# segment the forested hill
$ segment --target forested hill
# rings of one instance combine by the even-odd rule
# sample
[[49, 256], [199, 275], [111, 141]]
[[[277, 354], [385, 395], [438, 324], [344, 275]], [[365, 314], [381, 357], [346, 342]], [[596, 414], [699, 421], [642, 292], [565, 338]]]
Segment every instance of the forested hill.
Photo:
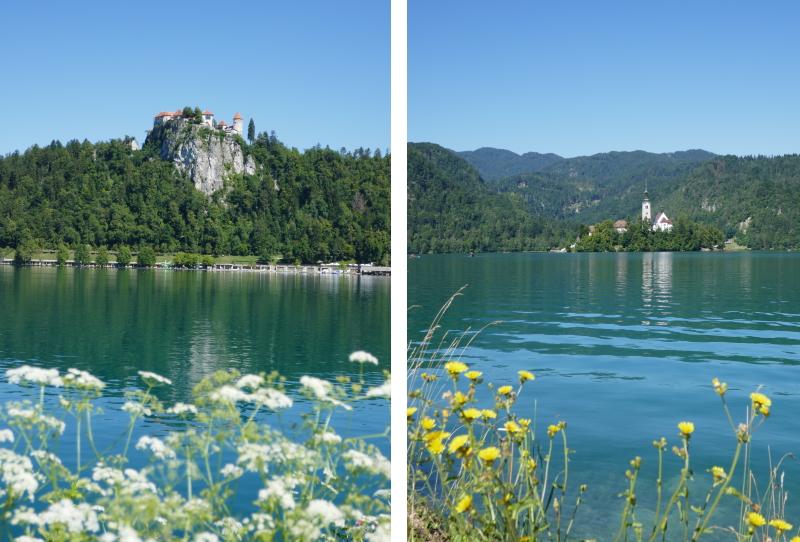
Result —
[[281, 143], [273, 134], [260, 133], [250, 146], [239, 138], [244, 158], [255, 162], [255, 174], [229, 172], [222, 188], [207, 197], [173, 162], [163, 160], [156, 144], [146, 144], [142, 150], [132, 151], [129, 139], [96, 143], [71, 141], [64, 145], [56, 141], [45, 147], [34, 146], [23, 153], [16, 152], [0, 158], [0, 247], [33, 242], [44, 249], [53, 249], [64, 243], [73, 247], [82, 244], [115, 249], [126, 245], [136, 251], [146, 246], [162, 252], [253, 255], [269, 258], [279, 254], [288, 259], [309, 262], [354, 258], [360, 261], [388, 261], [390, 240], [390, 157], [362, 149], [352, 152], [313, 148], [302, 153]]
[[463, 151], [455, 153], [477, 168], [483, 178], [488, 181], [523, 173], [537, 171], [549, 164], [563, 160], [560, 156], [551, 153], [543, 154], [535, 152], [530, 152], [520, 155], [508, 150], [484, 147], [473, 151]]
[[410, 253], [442, 252], [545, 250], [561, 245], [574, 236], [574, 226], [531, 215], [520, 194], [498, 194], [487, 186], [477, 169], [453, 152], [433, 143], [408, 143], [407, 207], [408, 213], [407, 246]]

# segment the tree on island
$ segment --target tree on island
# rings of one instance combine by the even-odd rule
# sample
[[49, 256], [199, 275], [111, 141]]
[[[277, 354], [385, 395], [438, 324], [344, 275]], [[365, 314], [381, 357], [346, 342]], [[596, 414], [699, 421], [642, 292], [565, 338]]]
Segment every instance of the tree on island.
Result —
[[101, 246], [98, 251], [98, 253], [95, 259], [95, 263], [100, 266], [106, 266], [109, 261], [109, 256], [107, 248], [105, 246]]
[[127, 246], [123, 246], [119, 248], [117, 256], [117, 264], [124, 267], [130, 264], [132, 257], [131, 250]]
[[58, 265], [64, 267], [66, 262], [69, 258], [69, 250], [67, 246], [63, 244], [59, 245], [56, 257]]
[[156, 262], [156, 258], [155, 253], [152, 247], [146, 246], [139, 250], [139, 253], [137, 259], [137, 265], [140, 267], [150, 267], [154, 266]]
[[251, 145], [255, 139], [256, 132], [255, 127], [254, 120], [251, 118], [249, 122], [247, 136], [249, 140]]

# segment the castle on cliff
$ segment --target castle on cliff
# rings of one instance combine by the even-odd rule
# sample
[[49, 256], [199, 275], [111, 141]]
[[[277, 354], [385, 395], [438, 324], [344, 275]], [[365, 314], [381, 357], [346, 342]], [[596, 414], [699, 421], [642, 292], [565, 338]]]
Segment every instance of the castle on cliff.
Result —
[[[221, 130], [226, 133], [235, 134], [243, 138], [243, 120], [240, 114], [237, 112], [233, 119], [233, 125], [228, 125], [225, 121], [221, 121], [215, 124], [214, 118], [214, 114], [207, 110], [202, 113], [202, 125]], [[161, 112], [154, 117], [154, 128], [163, 123], [173, 120], [185, 118], [182, 109], [172, 112]]]

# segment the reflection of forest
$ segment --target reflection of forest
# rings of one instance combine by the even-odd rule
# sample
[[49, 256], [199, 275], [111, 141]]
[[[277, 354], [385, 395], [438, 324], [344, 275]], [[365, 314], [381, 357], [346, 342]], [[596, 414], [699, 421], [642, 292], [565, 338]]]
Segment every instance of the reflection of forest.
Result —
[[277, 371], [294, 383], [302, 373], [328, 378], [355, 368], [346, 359], [353, 350], [368, 350], [383, 362], [378, 368], [368, 367], [370, 381], [382, 382], [381, 367], [389, 367], [390, 279], [381, 277], [187, 273], [102, 269], [2, 268], [0, 272], [0, 292], [5, 309], [0, 314], [0, 349], [7, 360], [31, 361], [63, 370], [74, 366], [91, 372], [110, 384], [107, 392], [137, 384], [139, 370], [152, 371], [172, 379], [174, 386], [158, 390], [166, 401], [186, 400], [193, 386], [205, 376], [219, 369], [234, 368], [242, 372]]

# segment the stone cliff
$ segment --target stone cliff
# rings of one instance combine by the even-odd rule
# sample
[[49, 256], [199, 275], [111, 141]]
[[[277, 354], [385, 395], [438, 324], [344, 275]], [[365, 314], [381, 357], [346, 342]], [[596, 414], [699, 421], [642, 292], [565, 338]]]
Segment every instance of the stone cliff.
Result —
[[209, 196], [223, 187], [225, 177], [230, 174], [256, 174], [256, 165], [251, 155], [245, 156], [238, 137], [182, 120], [173, 120], [157, 126], [149, 133], [145, 144], [151, 141], [158, 146], [161, 158], [173, 162], [179, 171], [185, 171], [194, 183], [195, 187]]

